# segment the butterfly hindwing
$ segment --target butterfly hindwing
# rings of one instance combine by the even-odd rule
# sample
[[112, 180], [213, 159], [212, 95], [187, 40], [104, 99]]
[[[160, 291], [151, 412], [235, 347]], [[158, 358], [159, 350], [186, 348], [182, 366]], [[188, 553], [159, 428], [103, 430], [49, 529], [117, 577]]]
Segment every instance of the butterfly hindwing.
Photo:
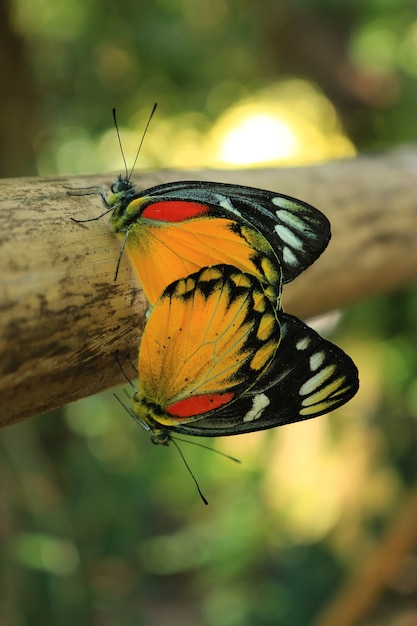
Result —
[[352, 360], [339, 347], [324, 339], [312, 329], [296, 318], [284, 313], [280, 313], [281, 342], [273, 360], [263, 376], [252, 387], [245, 391], [233, 402], [221, 408], [212, 416], [207, 416], [191, 424], [173, 428], [179, 433], [202, 436], [221, 436], [232, 435], [271, 428], [319, 416], [334, 410], [347, 402], [356, 394], [359, 385], [357, 369]]

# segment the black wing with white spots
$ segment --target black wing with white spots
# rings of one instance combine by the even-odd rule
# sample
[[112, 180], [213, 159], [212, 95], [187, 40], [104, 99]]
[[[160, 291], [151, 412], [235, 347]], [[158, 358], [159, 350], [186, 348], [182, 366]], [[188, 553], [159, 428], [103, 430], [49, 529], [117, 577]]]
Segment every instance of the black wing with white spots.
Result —
[[249, 390], [227, 406], [190, 424], [173, 428], [177, 432], [197, 436], [225, 436], [267, 429], [316, 417], [332, 411], [349, 401], [356, 393], [359, 387], [358, 370], [349, 356], [337, 346], [322, 337], [312, 329], [293, 316], [281, 312], [279, 316], [282, 336], [281, 342], [271, 365], [264, 376]]

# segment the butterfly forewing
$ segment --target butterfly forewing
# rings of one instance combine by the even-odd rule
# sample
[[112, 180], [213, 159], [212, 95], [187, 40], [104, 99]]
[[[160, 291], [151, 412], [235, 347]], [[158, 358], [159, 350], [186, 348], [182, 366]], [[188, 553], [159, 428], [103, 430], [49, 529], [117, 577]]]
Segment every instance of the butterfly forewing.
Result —
[[280, 313], [281, 343], [271, 364], [253, 386], [242, 393], [238, 400], [219, 409], [216, 415], [176, 429], [185, 434], [204, 436], [224, 436], [266, 429], [315, 417], [330, 412], [346, 403], [356, 394], [359, 385], [357, 369], [352, 360], [337, 346], [325, 339], [298, 319], [285, 313]]
[[230, 402], [262, 376], [272, 361], [280, 342], [280, 327], [273, 306], [254, 277], [229, 266], [221, 265], [203, 269], [199, 272], [175, 282], [166, 288], [153, 310], [145, 328], [139, 353], [139, 379], [140, 391], [135, 400], [135, 411], [139, 419], [147, 421], [149, 417], [160, 424], [173, 425], [199, 419], [201, 415]]

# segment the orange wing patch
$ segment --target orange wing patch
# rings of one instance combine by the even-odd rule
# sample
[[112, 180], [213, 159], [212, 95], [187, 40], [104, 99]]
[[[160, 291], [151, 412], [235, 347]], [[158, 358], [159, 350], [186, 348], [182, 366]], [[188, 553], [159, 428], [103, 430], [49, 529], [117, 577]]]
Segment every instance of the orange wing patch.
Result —
[[130, 259], [139, 277], [148, 300], [154, 304], [165, 288], [173, 282], [198, 271], [202, 268], [219, 264], [229, 264], [256, 277], [262, 285], [267, 296], [275, 305], [280, 299], [282, 279], [280, 263], [268, 241], [253, 228], [248, 226], [240, 227], [233, 221], [221, 218], [204, 218], [172, 223], [152, 221], [141, 218], [129, 228], [126, 246]]
[[222, 265], [206, 268], [169, 286], [157, 302], [147, 323], [140, 348], [139, 363], [140, 391], [135, 402], [137, 415], [146, 421], [141, 404], [156, 406], [153, 418], [158, 422], [165, 425], [197, 420], [200, 415], [231, 401], [240, 389], [255, 383], [272, 361], [280, 341], [280, 328], [271, 303], [266, 297], [256, 279], [229, 266]]

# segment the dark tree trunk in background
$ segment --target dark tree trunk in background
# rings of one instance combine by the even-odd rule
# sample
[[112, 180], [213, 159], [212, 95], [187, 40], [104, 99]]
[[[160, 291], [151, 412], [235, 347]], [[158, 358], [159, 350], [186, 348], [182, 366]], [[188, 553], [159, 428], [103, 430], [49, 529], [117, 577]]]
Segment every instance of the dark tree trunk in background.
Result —
[[33, 145], [38, 128], [38, 97], [36, 83], [28, 63], [28, 57], [22, 37], [13, 30], [12, 10], [10, 0], [1, 0], [0, 5], [0, 83], [2, 87], [2, 96], [0, 100], [0, 177], [20, 176], [36, 174]]

